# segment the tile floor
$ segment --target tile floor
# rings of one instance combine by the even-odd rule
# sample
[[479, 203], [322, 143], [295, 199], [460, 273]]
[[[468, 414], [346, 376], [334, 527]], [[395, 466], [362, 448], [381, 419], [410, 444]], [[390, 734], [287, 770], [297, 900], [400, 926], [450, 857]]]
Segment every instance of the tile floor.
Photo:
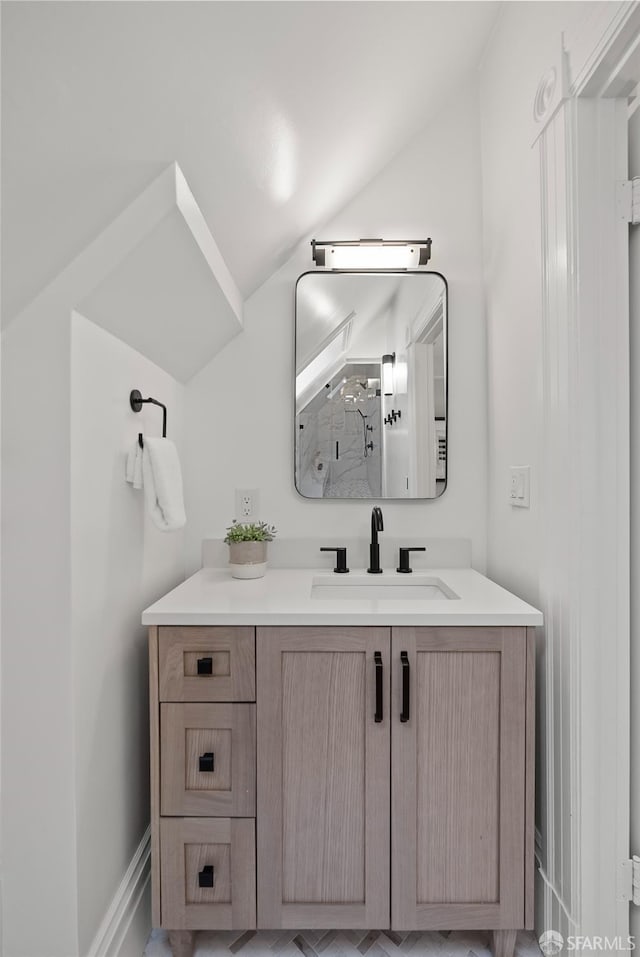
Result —
[[[194, 957], [227, 957], [238, 954], [242, 957], [365, 957], [396, 957], [409, 954], [416, 957], [491, 957], [488, 933], [479, 931], [471, 932], [412, 932], [403, 934], [392, 931], [353, 931], [299, 930], [291, 931], [203, 932], [196, 935]], [[147, 943], [144, 957], [171, 957], [166, 931], [154, 930]], [[519, 932], [516, 944], [515, 957], [542, 957], [537, 941], [532, 933]]]

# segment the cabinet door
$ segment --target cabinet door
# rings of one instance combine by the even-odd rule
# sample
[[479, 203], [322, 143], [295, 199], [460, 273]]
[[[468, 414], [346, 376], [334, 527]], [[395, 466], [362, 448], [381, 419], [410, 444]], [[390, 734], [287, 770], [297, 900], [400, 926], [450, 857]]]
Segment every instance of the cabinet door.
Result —
[[[389, 667], [390, 629], [331, 627], [266, 627], [257, 629], [257, 820], [258, 926], [262, 928], [379, 928], [389, 926], [390, 737], [389, 728]], [[382, 720], [376, 721], [377, 675], [382, 699]]]
[[[392, 927], [396, 929], [518, 928], [524, 925], [525, 805], [526, 628], [394, 628], [392, 640]], [[403, 676], [409, 691], [408, 721], [399, 719], [403, 708]]]

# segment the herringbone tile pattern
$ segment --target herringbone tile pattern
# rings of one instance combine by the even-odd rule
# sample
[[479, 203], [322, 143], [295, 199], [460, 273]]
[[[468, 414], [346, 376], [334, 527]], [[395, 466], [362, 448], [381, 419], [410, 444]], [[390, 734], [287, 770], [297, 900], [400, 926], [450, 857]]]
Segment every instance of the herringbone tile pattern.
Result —
[[[399, 957], [404, 954], [413, 957], [491, 957], [489, 946], [490, 935], [485, 932], [418, 932], [400, 933], [393, 931], [315, 930], [282, 931], [202, 932], [197, 935], [194, 957], [310, 957]], [[144, 957], [172, 957], [166, 932], [155, 930], [147, 943]], [[542, 957], [533, 933], [520, 932], [517, 939], [515, 957]]]

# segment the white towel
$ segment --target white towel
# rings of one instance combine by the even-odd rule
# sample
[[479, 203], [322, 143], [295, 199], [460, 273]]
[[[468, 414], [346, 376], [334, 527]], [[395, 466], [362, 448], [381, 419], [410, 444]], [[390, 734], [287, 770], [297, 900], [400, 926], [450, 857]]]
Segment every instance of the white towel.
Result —
[[126, 465], [126, 481], [133, 486], [134, 489], [142, 489], [143, 485], [142, 464], [142, 449], [137, 439], [135, 443], [131, 448], [127, 456]]
[[184, 506], [181, 470], [176, 448], [170, 439], [145, 437], [142, 458], [142, 468], [145, 499], [150, 516], [155, 525], [163, 531], [172, 531], [182, 528], [186, 523], [186, 516]]

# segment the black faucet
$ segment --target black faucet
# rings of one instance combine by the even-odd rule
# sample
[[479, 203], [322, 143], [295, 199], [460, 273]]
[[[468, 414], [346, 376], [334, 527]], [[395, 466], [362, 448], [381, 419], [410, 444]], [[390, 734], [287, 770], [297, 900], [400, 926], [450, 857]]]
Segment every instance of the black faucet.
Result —
[[384, 530], [382, 511], [379, 506], [374, 506], [372, 510], [371, 523], [370, 563], [370, 567], [367, 570], [368, 573], [377, 574], [383, 572], [380, 566], [378, 536], [378, 532]]

